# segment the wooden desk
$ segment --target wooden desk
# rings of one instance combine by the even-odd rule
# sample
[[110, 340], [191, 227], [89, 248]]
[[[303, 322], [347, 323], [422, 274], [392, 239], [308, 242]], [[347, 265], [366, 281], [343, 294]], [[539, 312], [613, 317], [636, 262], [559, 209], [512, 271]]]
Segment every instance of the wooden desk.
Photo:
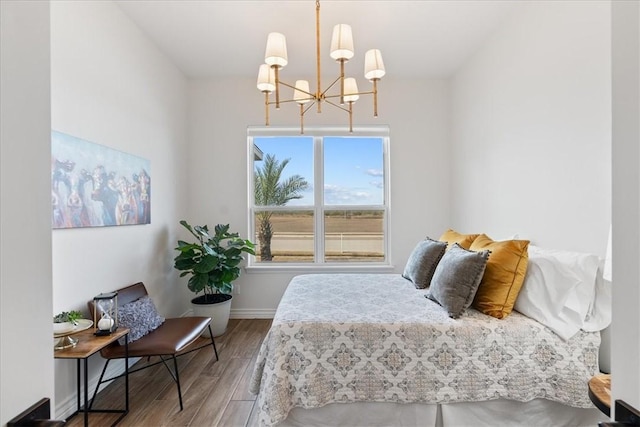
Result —
[[[93, 397], [89, 404], [88, 393], [88, 358], [102, 349], [120, 338], [125, 337], [125, 353], [128, 357], [128, 339], [129, 329], [125, 328], [120, 328], [110, 335], [102, 336], [98, 336], [94, 335], [93, 327], [73, 335], [79, 340], [76, 346], [59, 350], [54, 350], [54, 358], [59, 359], [75, 359], [77, 362], [77, 410], [70, 418], [82, 411], [84, 414], [84, 427], [88, 426], [88, 414], [91, 412], [102, 412], [119, 413], [123, 414], [112, 424], [115, 425], [129, 412], [129, 402], [128, 363], [125, 363], [125, 408], [121, 410], [105, 409], [92, 409]], [[81, 377], [83, 378], [84, 394], [84, 405], [81, 410]], [[81, 361], [83, 361], [84, 369], [83, 375], [81, 375]]]
[[611, 407], [611, 378], [610, 374], [600, 374], [591, 378], [588, 383], [589, 393], [589, 397], [596, 407], [606, 415], [610, 417]]

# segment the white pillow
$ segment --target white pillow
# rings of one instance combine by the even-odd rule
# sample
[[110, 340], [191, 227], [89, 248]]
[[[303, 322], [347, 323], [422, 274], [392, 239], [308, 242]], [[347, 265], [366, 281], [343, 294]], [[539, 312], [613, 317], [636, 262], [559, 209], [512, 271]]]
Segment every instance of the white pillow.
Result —
[[518, 311], [538, 321], [551, 329], [564, 339], [568, 339], [584, 326], [585, 320], [592, 312], [592, 308], [595, 302], [595, 284], [599, 260], [596, 255], [559, 250], [545, 249], [530, 245], [528, 249], [529, 263], [523, 286], [514, 307]]
[[514, 305], [514, 309], [550, 328], [564, 339], [568, 339], [580, 329], [579, 315], [569, 309], [565, 309], [565, 305], [570, 295], [579, 284], [580, 280], [578, 276], [570, 270], [563, 268], [553, 257], [531, 254], [530, 252], [527, 270], [522, 288]]
[[544, 255], [549, 255], [557, 259], [562, 266], [574, 272], [580, 279], [581, 283], [575, 288], [575, 292], [571, 293], [567, 301], [566, 306], [579, 313], [583, 321], [586, 318], [595, 302], [595, 289], [597, 272], [600, 261], [598, 256], [591, 254], [549, 249], [544, 249], [534, 246], [532, 252]]
[[[595, 296], [595, 302], [583, 325], [582, 329], [589, 332], [600, 331], [610, 325], [612, 317], [612, 297], [611, 282], [604, 279], [602, 275], [604, 269], [599, 267], [596, 279]], [[601, 260], [601, 267], [604, 262], [605, 261]]]

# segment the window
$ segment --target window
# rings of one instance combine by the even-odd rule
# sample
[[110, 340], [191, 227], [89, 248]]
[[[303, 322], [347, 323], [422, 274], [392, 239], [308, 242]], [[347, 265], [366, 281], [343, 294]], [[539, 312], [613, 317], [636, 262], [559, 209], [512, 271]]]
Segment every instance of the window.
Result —
[[387, 225], [389, 220], [388, 161], [388, 127], [372, 127], [347, 135], [323, 128], [307, 129], [305, 135], [299, 135], [297, 130], [287, 130], [272, 128], [250, 128], [248, 136], [249, 156], [249, 222], [250, 234], [256, 244], [256, 256], [249, 261], [249, 266], [298, 265], [389, 265]]

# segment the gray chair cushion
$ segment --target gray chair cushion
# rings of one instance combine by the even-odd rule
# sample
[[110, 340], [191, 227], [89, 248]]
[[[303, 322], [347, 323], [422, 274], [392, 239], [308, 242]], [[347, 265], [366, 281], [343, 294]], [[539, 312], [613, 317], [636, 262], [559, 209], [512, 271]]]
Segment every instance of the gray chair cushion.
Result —
[[416, 288], [422, 289], [428, 287], [438, 264], [445, 252], [447, 245], [445, 242], [436, 241], [429, 238], [418, 243], [408, 259], [402, 276], [407, 279], [413, 282]]
[[482, 279], [487, 261], [490, 253], [488, 250], [477, 252], [466, 250], [455, 242], [444, 255], [435, 270], [429, 291], [426, 296], [439, 304], [446, 309], [450, 317], [459, 318], [471, 304]]

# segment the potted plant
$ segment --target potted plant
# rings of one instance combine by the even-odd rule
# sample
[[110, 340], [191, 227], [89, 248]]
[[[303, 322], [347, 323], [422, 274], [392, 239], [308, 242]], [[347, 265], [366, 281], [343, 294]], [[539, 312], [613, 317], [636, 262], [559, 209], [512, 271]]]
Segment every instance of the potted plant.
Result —
[[254, 254], [254, 245], [251, 241], [243, 239], [236, 233], [229, 232], [229, 224], [219, 224], [215, 226], [214, 233], [210, 234], [208, 226], [192, 226], [183, 220], [179, 222], [196, 238], [196, 242], [190, 243], [180, 240], [176, 249], [179, 253], [174, 260], [174, 267], [181, 272], [180, 277], [190, 275], [188, 282], [188, 288], [196, 294], [203, 293], [191, 300], [195, 315], [202, 315], [212, 318], [212, 331], [214, 336], [222, 335], [226, 330], [230, 313], [231, 295], [233, 288], [233, 282], [240, 276], [241, 270], [239, 264], [244, 258], [243, 253]]
[[69, 312], [62, 312], [58, 314], [53, 317], [53, 328], [54, 334], [64, 333], [69, 331], [73, 329], [77, 324], [78, 319], [82, 319], [82, 313], [78, 311], [73, 310]]

